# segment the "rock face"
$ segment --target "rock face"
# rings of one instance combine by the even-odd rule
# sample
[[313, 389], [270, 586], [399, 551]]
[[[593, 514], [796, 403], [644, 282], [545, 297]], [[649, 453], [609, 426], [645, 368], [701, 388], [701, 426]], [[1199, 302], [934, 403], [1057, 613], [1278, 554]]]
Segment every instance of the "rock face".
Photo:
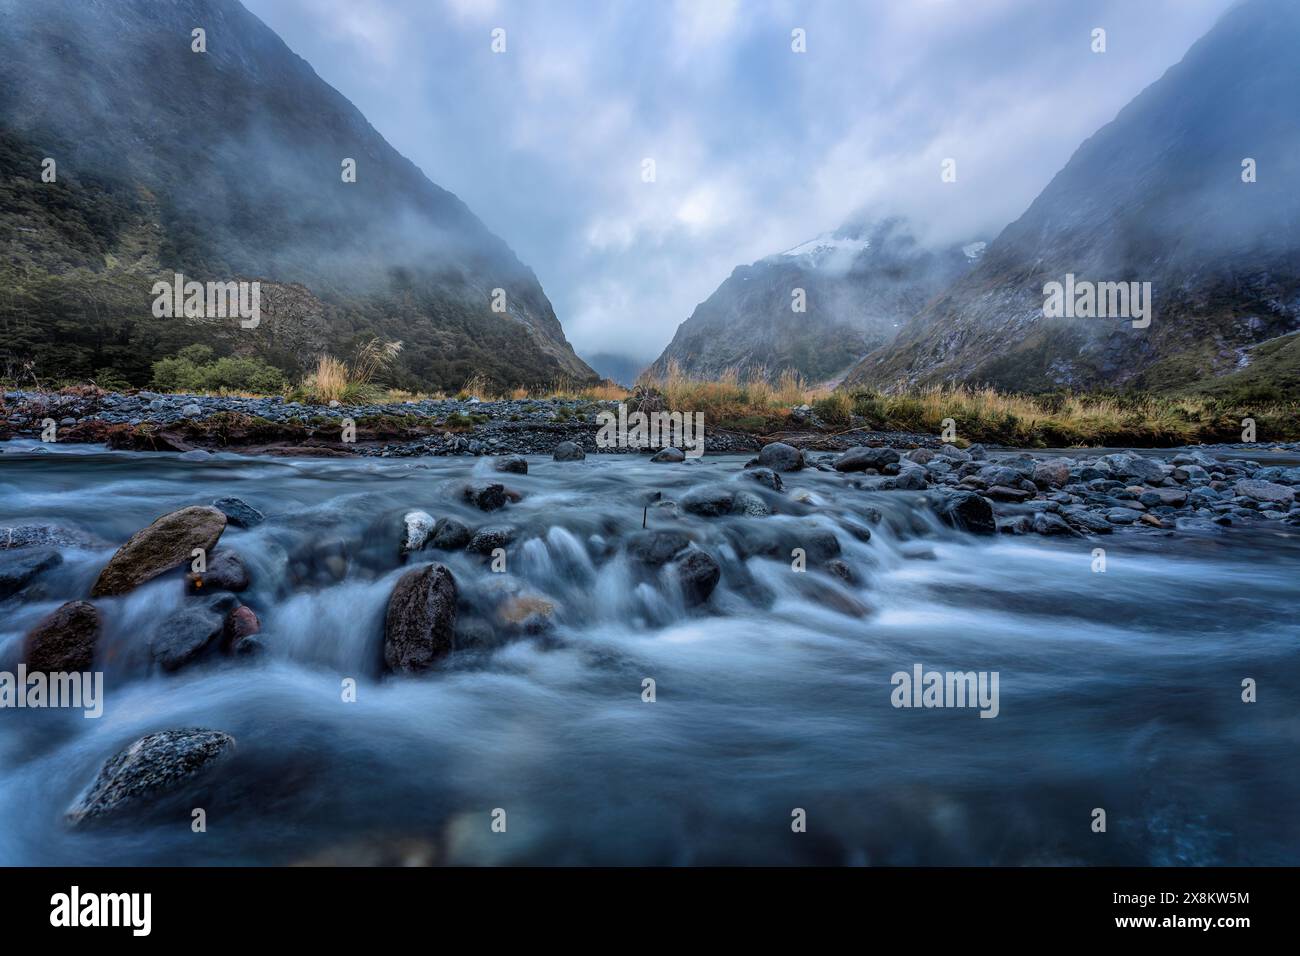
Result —
[[[747, 266], [739, 266], [678, 328], [672, 341], [650, 371], [662, 377], [674, 363], [690, 376], [711, 379], [729, 369], [739, 369], [742, 379], [759, 376], [774, 381], [787, 369], [800, 373], [807, 381], [820, 382], [846, 370], [864, 354], [892, 339], [901, 325], [952, 280], [970, 271], [983, 244], [929, 248], [922, 246], [902, 219], [872, 221], [856, 216], [838, 230]], [[805, 312], [792, 312], [792, 290], [803, 289]]]
[[44, 619], [26, 635], [24, 642], [24, 658], [29, 671], [56, 672], [76, 672], [92, 670], [95, 648], [101, 629], [100, 614], [93, 604], [83, 601], [73, 601], [64, 604]]
[[457, 589], [451, 571], [442, 564], [432, 564], [410, 571], [399, 579], [389, 600], [385, 620], [384, 660], [388, 670], [395, 672], [417, 672], [429, 668], [454, 648], [454, 633], [457, 611]]
[[92, 588], [92, 596], [117, 595], [127, 593], [142, 584], [191, 561], [193, 549], [200, 548], [211, 553], [226, 526], [226, 515], [214, 507], [193, 506], [162, 516], [130, 538], [111, 558]]
[[[1020, 218], [1002, 231], [970, 274], [958, 280], [907, 322], [893, 342], [865, 356], [846, 378], [845, 387], [889, 388], [960, 382], [1024, 391], [1111, 389], [1184, 389], [1191, 383], [1212, 394], [1254, 385], [1282, 392], [1295, 386], [1296, 342], [1283, 339], [1300, 327], [1300, 189], [1300, 128], [1294, 120], [1300, 77], [1300, 6], [1289, 0], [1246, 0], [1233, 5], [1185, 55], [1081, 145]], [[1132, 314], [1110, 319], [1075, 312], [1058, 318], [1045, 316], [1045, 284], [1066, 282], [1067, 274], [1087, 283], [1149, 283], [1154, 302], [1149, 326], [1134, 327]], [[1243, 182], [1243, 156], [1259, 161], [1258, 181]], [[1276, 178], [1266, 181], [1263, 156], [1270, 157]]]
[[106, 762], [86, 792], [77, 799], [65, 816], [71, 825], [78, 826], [104, 819], [145, 810], [158, 798], [175, 793], [207, 773], [235, 747], [235, 739], [227, 733], [203, 729], [186, 729], [157, 732], [140, 738]]

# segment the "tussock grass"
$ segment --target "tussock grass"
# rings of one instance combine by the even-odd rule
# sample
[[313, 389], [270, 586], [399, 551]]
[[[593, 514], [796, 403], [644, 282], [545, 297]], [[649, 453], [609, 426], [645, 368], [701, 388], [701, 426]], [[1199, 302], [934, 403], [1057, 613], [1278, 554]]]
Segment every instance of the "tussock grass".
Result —
[[388, 393], [374, 382], [376, 376], [391, 365], [403, 347], [400, 341], [388, 342], [375, 338], [361, 344], [350, 364], [328, 354], [320, 356], [315, 372], [306, 377], [298, 388], [309, 401], [325, 404], [336, 400], [342, 402], [368, 402], [381, 400]]

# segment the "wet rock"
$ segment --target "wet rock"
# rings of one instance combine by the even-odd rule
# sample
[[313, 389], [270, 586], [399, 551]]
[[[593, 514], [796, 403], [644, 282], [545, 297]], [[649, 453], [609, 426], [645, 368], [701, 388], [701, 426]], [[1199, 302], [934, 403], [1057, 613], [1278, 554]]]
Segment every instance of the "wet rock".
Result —
[[265, 518], [261, 512], [238, 497], [223, 497], [213, 501], [212, 505], [226, 515], [229, 524], [241, 528], [252, 528], [264, 522]]
[[994, 534], [997, 529], [991, 505], [987, 499], [973, 492], [956, 492], [941, 499], [935, 509], [941, 521], [950, 526], [978, 534]]
[[783, 481], [779, 474], [769, 468], [761, 467], [756, 467], [743, 471], [742, 475], [749, 479], [765, 485], [775, 491], [780, 492], [784, 489]]
[[763, 499], [756, 494], [745, 491], [738, 491], [733, 500], [732, 513], [744, 515], [750, 517], [763, 517], [770, 516], [772, 512]]
[[173, 672], [196, 660], [208, 650], [218, 644], [224, 632], [226, 607], [220, 604], [194, 607], [184, 607], [164, 618], [155, 630], [149, 641], [149, 649], [153, 658], [165, 672]]
[[238, 645], [239, 641], [260, 633], [261, 629], [260, 622], [255, 612], [246, 605], [239, 605], [230, 612], [226, 620], [225, 630], [228, 641], [233, 645]]
[[408, 572], [399, 579], [389, 600], [385, 618], [384, 660], [387, 668], [394, 672], [417, 672], [428, 668], [453, 650], [456, 615], [457, 589], [451, 571], [442, 564], [431, 564]]
[[848, 584], [854, 584], [856, 581], [856, 575], [848, 564], [841, 559], [835, 558], [826, 562], [824, 566], [826, 571], [839, 578]]
[[1112, 508], [1107, 511], [1105, 516], [1107, 520], [1113, 524], [1127, 525], [1132, 524], [1139, 520], [1143, 513], [1129, 508]]
[[475, 533], [466, 546], [467, 552], [483, 555], [490, 555], [495, 549], [508, 547], [515, 539], [517, 533], [514, 527], [506, 525], [487, 526], [480, 529]]
[[1113, 529], [1110, 522], [1103, 516], [1080, 508], [1066, 511], [1063, 516], [1068, 523], [1077, 530], [1095, 534], [1111, 534]]
[[422, 549], [428, 542], [436, 527], [435, 520], [426, 512], [417, 510], [406, 513], [403, 518], [404, 531], [399, 550], [400, 555], [406, 555]]
[[821, 563], [841, 555], [841, 546], [835, 534], [828, 529], [820, 528], [815, 528], [805, 531], [801, 531], [799, 535], [800, 546], [804, 548], [808, 557], [815, 562]]
[[1295, 490], [1283, 485], [1268, 481], [1249, 479], [1243, 479], [1236, 482], [1233, 489], [1236, 495], [1248, 497], [1257, 501], [1289, 505], [1295, 501]]
[[626, 548], [629, 555], [645, 564], [656, 567], [665, 564], [691, 544], [690, 538], [682, 532], [673, 530], [651, 529], [636, 532], [626, 538]]
[[248, 588], [251, 582], [249, 573], [243, 562], [236, 553], [228, 550], [219, 550], [208, 559], [206, 571], [202, 573], [190, 572], [185, 576], [186, 590], [193, 594], [221, 591], [239, 592]]
[[127, 593], [142, 584], [191, 561], [193, 550], [201, 548], [210, 553], [226, 527], [226, 515], [214, 507], [192, 506], [162, 516], [134, 535], [116, 552], [102, 571], [92, 589], [92, 596], [115, 595]]
[[775, 472], [787, 472], [801, 470], [804, 466], [804, 456], [802, 451], [788, 444], [780, 442], [774, 442], [763, 446], [759, 453], [757, 461], [758, 466], [768, 468]]
[[473, 536], [471, 529], [459, 520], [449, 517], [444, 517], [437, 520], [432, 534], [431, 543], [433, 547], [443, 550], [458, 550], [468, 545]]
[[160, 798], [171, 794], [192, 784], [205, 775], [233, 750], [236, 739], [224, 732], [202, 729], [165, 730], [142, 737], [108, 760], [85, 793], [79, 797], [66, 814], [69, 824], [78, 826], [102, 819], [144, 810]]
[[30, 672], [79, 672], [92, 670], [95, 647], [101, 631], [101, 617], [94, 605], [84, 601], [73, 601], [64, 604], [41, 621], [24, 637], [23, 657]]
[[1003, 502], [1023, 502], [1033, 497], [1033, 493], [1019, 488], [1014, 488], [1001, 485], [995, 485], [988, 488], [985, 492], [986, 496], [996, 501]]
[[998, 533], [1002, 534], [1023, 535], [1032, 533], [1034, 529], [1033, 520], [1030, 515], [1019, 514], [1008, 517], [997, 517], [996, 524]]
[[1161, 528], [1165, 527], [1164, 521], [1159, 517], [1153, 514], [1143, 514], [1139, 520], [1140, 522], [1157, 528]]
[[704, 517], [717, 517], [729, 514], [733, 511], [735, 493], [729, 488], [722, 485], [711, 485], [692, 489], [680, 501], [681, 508], [688, 513]]
[[8, 598], [25, 588], [41, 574], [61, 564], [63, 559], [57, 551], [41, 549], [25, 549], [20, 551], [5, 552], [0, 559], [0, 599]]
[[584, 460], [586, 455], [582, 448], [574, 442], [570, 441], [565, 441], [558, 444], [553, 451], [553, 460], [565, 462]]
[[497, 610], [497, 618], [502, 625], [527, 634], [538, 634], [550, 629], [554, 623], [555, 606], [553, 602], [539, 595], [531, 594], [522, 594], [509, 597]]
[[685, 600], [687, 604], [700, 604], [707, 600], [720, 580], [721, 570], [717, 561], [706, 552], [699, 549], [692, 548], [674, 563], [673, 569]]
[[1037, 463], [1034, 468], [1031, 480], [1040, 488], [1059, 488], [1070, 482], [1070, 462], [1065, 459], [1055, 459]]
[[921, 465], [929, 465], [936, 457], [936, 451], [928, 448], [917, 448], [907, 453], [904, 457], [908, 460]]
[[971, 455], [966, 451], [950, 443], [942, 443], [935, 451], [936, 455], [957, 461], [967, 461], [971, 460]]
[[1105, 456], [1099, 459], [1099, 463], [1106, 463], [1115, 475], [1125, 478], [1133, 478], [1143, 481], [1160, 481], [1164, 476], [1164, 470], [1158, 462], [1133, 453], [1118, 453]]
[[1041, 535], [1075, 536], [1077, 532], [1059, 515], [1048, 512], [1038, 512], [1032, 519], [1034, 532]]
[[95, 537], [78, 531], [53, 525], [24, 525], [0, 527], [0, 551], [16, 550], [31, 547], [65, 549], [92, 549], [102, 547], [106, 544]]
[[925, 469], [919, 466], [907, 466], [901, 468], [898, 475], [885, 480], [893, 490], [925, 490], [929, 485]]
[[1188, 501], [1188, 493], [1182, 488], [1157, 488], [1143, 490], [1138, 499], [1141, 504], [1149, 508], [1162, 506], [1175, 507], [1181, 507]]
[[888, 447], [878, 447], [858, 446], [848, 450], [835, 461], [834, 468], [839, 472], [853, 472], [871, 469], [879, 471], [892, 464], [897, 464], [900, 460], [899, 453]]
[[981, 444], [976, 443], [969, 446], [966, 450], [971, 460], [978, 461], [987, 459], [987, 452]]
[[676, 447], [667, 447], [662, 450], [650, 458], [650, 461], [654, 463], [681, 463], [685, 461], [685, 453]]
[[517, 455], [512, 455], [495, 458], [493, 465], [494, 469], [499, 472], [517, 474], [528, 474], [528, 463], [524, 457]]
[[491, 511], [501, 509], [506, 503], [507, 498], [504, 486], [499, 483], [484, 482], [486, 483], [472, 483], [464, 489], [464, 498], [483, 511]]

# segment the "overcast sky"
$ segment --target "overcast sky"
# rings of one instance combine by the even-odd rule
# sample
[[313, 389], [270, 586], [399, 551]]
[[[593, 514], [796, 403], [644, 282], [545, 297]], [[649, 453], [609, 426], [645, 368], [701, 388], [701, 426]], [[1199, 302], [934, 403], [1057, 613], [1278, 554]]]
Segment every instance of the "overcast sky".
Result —
[[[550, 0], [242, 0], [328, 81], [355, 104], [381, 134], [439, 185], [457, 194], [534, 269], [579, 354], [609, 351], [648, 361], [658, 356], [678, 325], [735, 268], [835, 228], [855, 209], [907, 214], [940, 239], [990, 238], [1022, 211], [1086, 137], [1176, 61], [1234, 0]], [[946, 157], [956, 159], [957, 182], [941, 183], [939, 166]], [[1106, 29], [1106, 53], [1091, 52], [1092, 29]], [[505, 29], [506, 53], [492, 53], [492, 30]], [[806, 53], [793, 53], [791, 31], [805, 30]], [[655, 160], [656, 182], [642, 182], [645, 158]]]

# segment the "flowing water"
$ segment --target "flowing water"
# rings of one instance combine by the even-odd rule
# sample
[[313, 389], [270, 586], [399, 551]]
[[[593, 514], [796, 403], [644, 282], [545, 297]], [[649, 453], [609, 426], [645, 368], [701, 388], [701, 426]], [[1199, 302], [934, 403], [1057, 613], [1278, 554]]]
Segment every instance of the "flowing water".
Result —
[[[722, 580], [706, 607], [690, 609], [670, 582], [627, 559], [619, 539], [641, 528], [647, 491], [675, 499], [695, 483], [740, 481], [742, 458], [711, 458], [676, 467], [618, 455], [565, 464], [532, 457], [530, 475], [494, 475], [484, 459], [297, 460], [219, 456], [204, 462], [83, 447], [32, 453], [12, 445], [0, 459], [0, 525], [49, 523], [89, 532], [105, 544], [67, 552], [28, 597], [0, 603], [0, 661], [13, 668], [25, 630], [64, 601], [84, 597], [114, 548], [161, 513], [234, 494], [267, 514], [264, 525], [226, 530], [221, 544], [240, 552], [255, 580], [242, 599], [259, 613], [267, 651], [257, 659], [216, 659], [167, 676], [151, 666], [144, 643], [155, 621], [187, 600], [175, 575], [99, 604], [107, 625], [100, 647], [107, 702], [99, 720], [68, 711], [0, 710], [0, 864], [200, 864], [413, 861], [470, 864], [1294, 864], [1300, 847], [1300, 625], [1295, 612], [1300, 546], [1295, 528], [1271, 524], [1206, 533], [1123, 533], [1100, 539], [977, 538], [938, 526], [917, 492], [858, 492], [836, 473], [792, 473], [781, 497], [744, 480], [786, 514], [708, 519], [648, 509], [650, 527], [683, 527], [722, 564]], [[200, 790], [208, 830], [194, 833], [188, 807], [123, 824], [71, 830], [62, 816], [105, 759], [144, 733], [176, 727], [209, 727], [235, 735], [237, 751]], [[381, 660], [386, 599], [405, 568], [433, 559], [449, 565], [460, 587], [466, 648], [422, 677], [384, 677]], [[521, 530], [502, 574], [467, 553], [423, 552], [402, 565], [397, 554], [402, 515], [414, 507], [476, 525], [509, 522]], [[927, 670], [999, 673], [998, 716], [986, 720], [973, 708], [894, 708], [891, 674]], [[852, 586], [815, 568], [796, 574], [786, 550], [764, 557], [754, 540], [801, 541], [813, 529], [831, 529], [859, 580]], [[490, 613], [512, 594], [543, 598], [555, 606], [549, 630], [507, 639]], [[487, 517], [459, 499], [459, 483], [470, 477], [500, 479], [525, 497]], [[1258, 703], [1242, 703], [1241, 681], [1258, 681]], [[1092, 832], [1094, 807], [1107, 811], [1106, 833]], [[357, 701], [343, 701], [343, 679], [357, 680]], [[1106, 572], [1093, 571], [1096, 546], [1106, 548]], [[806, 811], [806, 832], [792, 832], [794, 810]], [[496, 810], [505, 810], [506, 832], [492, 830]], [[643, 700], [644, 679], [654, 680], [654, 702]]]

